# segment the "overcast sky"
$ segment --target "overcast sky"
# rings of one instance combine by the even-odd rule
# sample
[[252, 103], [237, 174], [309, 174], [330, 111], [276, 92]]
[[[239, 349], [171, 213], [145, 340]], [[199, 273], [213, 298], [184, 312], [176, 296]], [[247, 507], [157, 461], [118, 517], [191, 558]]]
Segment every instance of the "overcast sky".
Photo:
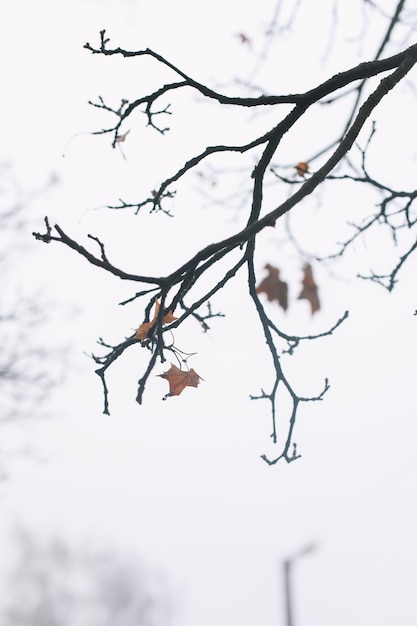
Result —
[[[142, 408], [135, 403], [136, 383], [147, 363], [139, 346], [109, 375], [111, 416], [103, 416], [101, 388], [86, 354], [95, 350], [97, 337], [120, 342], [144, 319], [140, 305], [116, 307], [137, 289], [115, 282], [63, 247], [33, 242], [28, 232], [28, 255], [14, 274], [19, 285], [40, 285], [52, 303], [48, 342], [65, 340], [71, 347], [71, 369], [45, 409], [50, 417], [39, 424], [25, 424], [4, 433], [11, 447], [29, 443], [36, 453], [13, 464], [2, 492], [1, 552], [6, 554], [10, 528], [17, 523], [51, 537], [56, 535], [132, 553], [163, 573], [178, 598], [177, 623], [182, 626], [284, 624], [282, 561], [314, 542], [317, 550], [299, 559], [295, 570], [296, 626], [360, 626], [416, 623], [415, 582], [417, 574], [415, 420], [415, 261], [411, 258], [393, 295], [372, 284], [352, 280], [358, 269], [368, 271], [379, 255], [395, 258], [384, 240], [370, 238], [345, 267], [336, 267], [333, 277], [322, 267], [315, 268], [324, 307], [312, 320], [306, 303], [295, 301], [302, 259], [273, 232], [261, 236], [256, 264], [260, 274], [266, 262], [283, 266], [293, 287], [291, 316], [268, 304], [285, 331], [310, 334], [326, 330], [349, 308], [350, 317], [334, 336], [306, 345], [285, 362], [297, 390], [303, 396], [320, 392], [326, 375], [332, 387], [323, 401], [302, 406], [295, 436], [302, 459], [290, 465], [266, 466], [259, 455], [275, 453], [269, 439], [271, 425], [267, 406], [248, 399], [271, 380], [270, 360], [245, 291], [246, 277], [240, 275], [215, 302], [227, 317], [213, 320], [211, 333], [204, 335], [190, 321], [175, 333], [178, 346], [196, 355], [190, 363], [204, 379], [198, 389], [188, 389], [179, 397], [160, 401], [167, 390], [163, 379], [151, 378]], [[370, 59], [379, 45], [375, 25], [368, 25], [365, 39], [358, 38], [365, 23], [355, 6], [350, 15], [339, 14], [336, 43], [311, 28], [311, 10], [300, 13], [298, 44], [287, 31], [270, 51], [271, 60], [253, 74], [275, 1], [198, 3], [187, 0], [120, 1], [76, 0], [65, 2], [19, 0], [1, 4], [2, 162], [10, 161], [23, 185], [34, 189], [54, 172], [60, 183], [34, 205], [30, 219], [40, 231], [45, 213], [84, 243], [87, 232], [106, 240], [119, 266], [154, 275], [173, 269], [198, 247], [234, 230], [243, 214], [214, 205], [198, 189], [197, 176], [174, 207], [175, 217], [107, 213], [102, 207], [122, 199], [139, 200], [205, 145], [250, 136], [272, 117], [254, 118], [240, 127], [210, 108], [200, 120], [198, 98], [177, 98], [169, 123], [172, 129], [165, 138], [146, 128], [140, 114], [128, 121], [130, 133], [121, 151], [112, 149], [108, 138], [81, 134], [101, 128], [112, 121], [86, 103], [101, 94], [113, 104], [173, 78], [153, 63], [94, 57], [82, 47], [86, 41], [97, 44], [99, 31], [105, 27], [115, 46], [137, 49], [150, 46], [202, 82], [238, 94], [235, 79], [251, 78], [271, 92], [300, 91], [357, 62]], [[412, 181], [416, 158], [407, 142], [407, 110], [393, 122], [388, 102], [380, 113], [396, 154], [407, 154], [404, 177]], [[318, 209], [315, 205], [299, 237], [313, 249], [339, 237], [314, 229]], [[305, 138], [296, 135], [280, 161], [298, 162], [304, 139], [311, 147], [324, 130], [320, 125]], [[395, 181], [396, 159], [381, 154], [381, 165]], [[335, 211], [351, 202], [334, 194]], [[238, 33], [246, 33], [252, 44], [242, 46]], [[356, 195], [351, 200], [356, 209], [361, 201]], [[380, 2], [387, 11], [396, 3]]]

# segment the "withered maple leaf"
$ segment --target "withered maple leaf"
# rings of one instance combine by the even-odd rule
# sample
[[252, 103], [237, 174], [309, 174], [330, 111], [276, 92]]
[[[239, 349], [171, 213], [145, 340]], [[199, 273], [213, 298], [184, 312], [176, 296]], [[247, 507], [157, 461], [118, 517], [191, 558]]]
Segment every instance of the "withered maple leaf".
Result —
[[306, 263], [303, 267], [303, 271], [304, 273], [302, 282], [303, 286], [298, 299], [306, 299], [310, 302], [312, 315], [320, 309], [320, 303], [318, 295], [318, 289], [317, 285], [314, 280], [311, 265]]
[[280, 306], [286, 311], [288, 307], [288, 284], [280, 279], [280, 270], [268, 264], [264, 267], [268, 272], [268, 276], [262, 280], [260, 284], [256, 288], [256, 294], [265, 293], [269, 301], [277, 300]]
[[169, 396], [179, 396], [186, 386], [197, 387], [200, 380], [204, 380], [192, 368], [189, 370], [182, 370], [172, 363], [170, 369], [162, 374], [157, 375], [169, 381]]
[[[156, 299], [155, 304], [155, 309], [153, 319], [148, 322], [145, 322], [140, 325], [136, 331], [135, 338], [142, 341], [148, 338], [153, 331], [160, 308], [159, 302]], [[169, 324], [177, 319], [171, 311], [167, 311], [162, 320], [162, 324]]]

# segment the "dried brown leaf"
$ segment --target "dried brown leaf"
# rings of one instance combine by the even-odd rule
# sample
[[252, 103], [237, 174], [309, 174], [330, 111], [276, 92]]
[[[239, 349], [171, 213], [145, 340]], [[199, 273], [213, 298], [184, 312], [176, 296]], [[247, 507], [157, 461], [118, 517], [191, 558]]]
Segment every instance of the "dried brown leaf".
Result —
[[320, 309], [320, 303], [318, 295], [318, 289], [317, 285], [314, 280], [311, 265], [306, 263], [303, 267], [303, 271], [304, 273], [302, 282], [303, 286], [298, 299], [306, 299], [310, 302], [312, 315]]
[[169, 396], [178, 396], [187, 386], [196, 387], [199, 385], [200, 380], [204, 380], [193, 369], [187, 370], [182, 370], [172, 363], [169, 370], [159, 376], [169, 381]]
[[[155, 309], [153, 318], [149, 322], [145, 322], [140, 325], [137, 330], [135, 334], [135, 338], [142, 341], [150, 337], [153, 331], [160, 308], [159, 302], [156, 299], [155, 304]], [[164, 316], [162, 322], [163, 325], [168, 324], [178, 319], [173, 315], [172, 311], [168, 310]]]
[[268, 264], [264, 267], [268, 272], [268, 276], [262, 280], [260, 284], [256, 288], [256, 293], [265, 293], [269, 301], [277, 300], [280, 306], [286, 311], [288, 307], [288, 284], [280, 279], [280, 270], [272, 265]]

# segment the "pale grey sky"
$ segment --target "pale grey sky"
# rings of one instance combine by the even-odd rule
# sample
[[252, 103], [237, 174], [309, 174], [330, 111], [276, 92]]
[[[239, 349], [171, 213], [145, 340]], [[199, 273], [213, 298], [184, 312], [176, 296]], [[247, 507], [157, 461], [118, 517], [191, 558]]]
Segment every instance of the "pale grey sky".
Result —
[[[350, 317], [334, 336], [302, 347], [286, 365], [300, 395], [316, 394], [327, 375], [332, 387], [322, 402], [302, 407], [295, 437], [303, 457], [296, 463], [269, 468], [260, 459], [260, 453], [275, 453], [268, 440], [270, 421], [268, 407], [247, 398], [271, 379], [270, 361], [245, 292], [246, 277], [242, 275], [217, 300], [227, 318], [214, 321], [212, 333], [204, 335], [191, 322], [176, 332], [177, 343], [188, 352], [198, 352], [191, 363], [204, 379], [199, 388], [162, 403], [166, 382], [153, 377], [141, 408], [135, 402], [135, 385], [145, 366], [145, 354], [133, 350], [111, 375], [111, 417], [102, 415], [101, 388], [85, 352], [93, 351], [98, 335], [118, 342], [144, 319], [139, 304], [119, 309], [116, 303], [136, 290], [114, 282], [62, 247], [30, 242], [33, 279], [48, 287], [61, 308], [72, 307], [77, 312], [51, 321], [50, 336], [67, 336], [75, 366], [47, 409], [58, 417], [8, 433], [13, 443], [29, 437], [43, 461], [26, 460], [17, 463], [3, 489], [1, 539], [6, 549], [8, 528], [17, 522], [39, 531], [131, 550], [165, 573], [181, 597], [176, 623], [184, 626], [284, 624], [281, 561], [312, 541], [319, 547], [296, 566], [296, 626], [362, 626], [416, 623], [417, 613], [414, 599], [417, 568], [415, 485], [415, 364], [412, 346], [416, 336], [414, 260], [402, 272], [397, 290], [391, 296], [376, 286], [351, 280], [358, 268], [368, 271], [373, 253], [387, 254], [386, 243], [369, 237], [368, 248], [359, 246], [349, 265], [336, 267], [336, 280], [317, 267], [324, 308], [313, 320], [302, 306], [289, 316], [270, 308], [280, 323], [305, 334], [323, 331], [349, 308]], [[264, 0], [258, 3], [169, 1], [139, 2], [24, 0], [1, 4], [1, 80], [6, 96], [0, 104], [3, 122], [1, 161], [10, 160], [29, 188], [56, 171], [61, 183], [44, 202], [37, 202], [31, 217], [41, 230], [45, 213], [80, 240], [90, 232], [107, 241], [119, 263], [134, 271], [138, 264], [153, 275], [183, 261], [196, 246], [235, 229], [240, 215], [209, 206], [192, 183], [175, 208], [175, 223], [162, 216], [116, 215], [97, 208], [121, 198], [138, 199], [205, 145], [240, 132], [252, 134], [271, 118], [254, 119], [240, 130], [219, 117], [193, 121], [200, 134], [182, 134], [187, 116], [198, 116], [199, 102], [177, 100], [169, 123], [173, 130], [164, 138], [144, 127], [140, 115], [129, 121], [130, 134], [123, 147], [126, 159], [103, 138], [75, 134], [105, 127], [107, 118], [86, 104], [100, 95], [114, 101], [141, 94], [144, 87], [170, 79], [153, 64], [94, 57], [82, 48], [85, 42], [98, 43], [98, 31], [105, 27], [114, 44], [129, 48], [153, 47], [200, 80], [230, 90], [231, 79], [248, 76], [255, 61], [235, 35], [243, 31], [256, 42], [269, 22], [276, 2]], [[378, 44], [375, 24], [353, 47], [350, 40], [360, 35], [363, 23], [358, 12], [340, 13], [336, 42], [323, 42], [324, 36], [311, 27], [311, 8], [298, 22], [302, 36], [293, 47], [290, 32], [285, 32], [270, 53], [276, 55], [257, 77], [272, 91], [301, 91], [337, 71], [371, 56]], [[275, 233], [266, 233], [258, 247], [259, 270], [276, 253], [292, 281], [299, 275], [300, 258], [287, 247], [281, 252]], [[386, 129], [392, 134], [393, 150], [411, 154], [403, 185], [411, 187], [415, 163], [403, 129], [408, 122], [406, 112]], [[300, 235], [304, 243], [333, 242], [333, 233], [314, 230], [318, 208], [313, 208]], [[302, 159], [303, 134], [286, 143], [288, 161]], [[388, 176], [395, 176], [393, 159], [380, 155]], [[329, 195], [337, 212], [350, 200]], [[191, 213], [198, 201], [205, 205], [190, 227]], [[16, 279], [26, 284], [28, 267], [16, 269]], [[392, 120], [388, 99], [380, 118]], [[180, 228], [172, 246], [172, 228]], [[292, 45], [285, 58], [280, 51]], [[383, 2], [388, 11], [396, 3]]]

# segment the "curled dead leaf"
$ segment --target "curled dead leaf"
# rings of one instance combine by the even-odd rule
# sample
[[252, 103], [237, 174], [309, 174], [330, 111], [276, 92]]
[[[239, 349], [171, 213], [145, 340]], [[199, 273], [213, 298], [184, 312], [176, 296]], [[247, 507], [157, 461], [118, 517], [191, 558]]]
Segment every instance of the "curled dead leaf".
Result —
[[295, 167], [296, 171], [298, 175], [304, 177], [307, 172], [308, 174], [309, 168], [309, 164], [306, 162], [299, 162]]
[[130, 132], [130, 129], [123, 134], [117, 136], [116, 142], [120, 143], [125, 142], [127, 136]]
[[[136, 331], [135, 338], [143, 341], [151, 336], [157, 319], [160, 308], [159, 302], [156, 299], [155, 304], [155, 309], [153, 318], [149, 322], [145, 322], [140, 325]], [[162, 322], [163, 325], [171, 323], [178, 319], [173, 315], [172, 311], [168, 310], [164, 316]]]
[[240, 40], [240, 42], [244, 45], [251, 47], [252, 43], [251, 39], [245, 34], [243, 33], [239, 33], [236, 35]]

